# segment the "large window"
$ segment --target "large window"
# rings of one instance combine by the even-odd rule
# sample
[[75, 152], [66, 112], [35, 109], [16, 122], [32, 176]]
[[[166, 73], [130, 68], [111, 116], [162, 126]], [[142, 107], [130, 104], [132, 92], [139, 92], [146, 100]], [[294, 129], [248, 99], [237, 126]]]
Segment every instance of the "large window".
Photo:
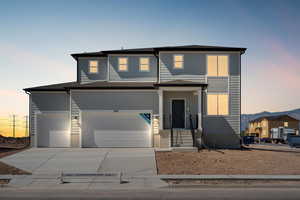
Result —
[[207, 94], [207, 115], [228, 115], [229, 113], [229, 98], [228, 94]]
[[207, 75], [210, 76], [214, 76], [221, 77], [228, 76], [228, 56], [226, 55], [210, 55], [208, 56], [207, 57]]
[[128, 71], [128, 58], [124, 57], [120, 58], [118, 58], [118, 70], [121, 71]]
[[140, 71], [144, 71], [142, 72], [146, 71], [146, 72], [150, 70], [149, 62], [149, 58], [140, 58], [139, 63], [139, 67]]
[[174, 58], [174, 69], [183, 69], [184, 65], [184, 56], [182, 55], [174, 55], [173, 60]]
[[89, 73], [98, 73], [98, 61], [91, 61], [93, 60], [89, 61]]

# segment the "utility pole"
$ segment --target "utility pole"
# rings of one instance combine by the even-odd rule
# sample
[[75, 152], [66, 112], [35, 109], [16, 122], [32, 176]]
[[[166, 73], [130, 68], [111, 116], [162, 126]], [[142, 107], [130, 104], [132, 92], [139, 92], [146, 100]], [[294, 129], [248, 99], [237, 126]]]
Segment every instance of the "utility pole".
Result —
[[15, 121], [16, 117], [17, 116], [13, 115], [13, 138], [15, 138], [15, 132], [16, 120]]

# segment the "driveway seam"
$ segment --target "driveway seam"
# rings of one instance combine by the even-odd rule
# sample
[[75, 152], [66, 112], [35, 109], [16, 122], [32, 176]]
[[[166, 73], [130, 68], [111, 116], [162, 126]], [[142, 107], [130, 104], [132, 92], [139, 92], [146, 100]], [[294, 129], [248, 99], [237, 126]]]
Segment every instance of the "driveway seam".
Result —
[[64, 151], [60, 151], [56, 153], [55, 153], [51, 156], [45, 161], [43, 162], [37, 167], [32, 171], [32, 174], [38, 169], [40, 168], [44, 165], [50, 160], [55, 157], [58, 153], [62, 153], [66, 151], [66, 149], [62, 150]]
[[97, 167], [97, 171], [98, 173], [101, 169], [104, 162], [107, 158], [109, 153], [111, 152], [109, 151], [107, 151], [104, 156], [104, 157], [100, 163], [98, 169]]

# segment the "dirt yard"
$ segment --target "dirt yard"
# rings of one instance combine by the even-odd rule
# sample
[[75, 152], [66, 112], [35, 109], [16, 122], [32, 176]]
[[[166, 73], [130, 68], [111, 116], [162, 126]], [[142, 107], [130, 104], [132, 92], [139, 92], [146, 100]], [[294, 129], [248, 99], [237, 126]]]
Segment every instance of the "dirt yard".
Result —
[[[0, 175], [8, 174], [17, 175], [23, 175], [30, 174], [30, 173], [14, 167], [6, 164], [2, 162], [0, 162]], [[11, 155], [17, 153], [26, 149], [26, 148], [21, 149], [17, 149], [5, 148], [0, 148], [0, 158]]]
[[28, 175], [32, 173], [30, 173], [25, 171], [14, 167], [6, 164], [2, 162], [0, 162], [0, 175], [5, 175], [9, 174], [16, 175]]
[[253, 174], [279, 174], [292, 175], [296, 174], [300, 175], [300, 152], [265, 151], [263, 150], [227, 150], [213, 151], [203, 150], [199, 152], [156, 152], [156, 159], [158, 171], [159, 174], [195, 174], [199, 175], [204, 174], [244, 174], [248, 175]]

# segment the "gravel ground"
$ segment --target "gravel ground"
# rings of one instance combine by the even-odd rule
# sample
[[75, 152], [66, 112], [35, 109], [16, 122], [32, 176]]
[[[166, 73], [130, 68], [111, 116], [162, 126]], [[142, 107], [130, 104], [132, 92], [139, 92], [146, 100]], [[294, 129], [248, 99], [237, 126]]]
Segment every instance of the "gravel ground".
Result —
[[287, 175], [300, 174], [300, 152], [264, 151], [266, 150], [225, 150], [213, 151], [203, 150], [199, 152], [156, 152], [156, 157], [158, 172], [160, 174], [225, 174], [241, 174], [248, 175], [252, 174], [279, 175]]

